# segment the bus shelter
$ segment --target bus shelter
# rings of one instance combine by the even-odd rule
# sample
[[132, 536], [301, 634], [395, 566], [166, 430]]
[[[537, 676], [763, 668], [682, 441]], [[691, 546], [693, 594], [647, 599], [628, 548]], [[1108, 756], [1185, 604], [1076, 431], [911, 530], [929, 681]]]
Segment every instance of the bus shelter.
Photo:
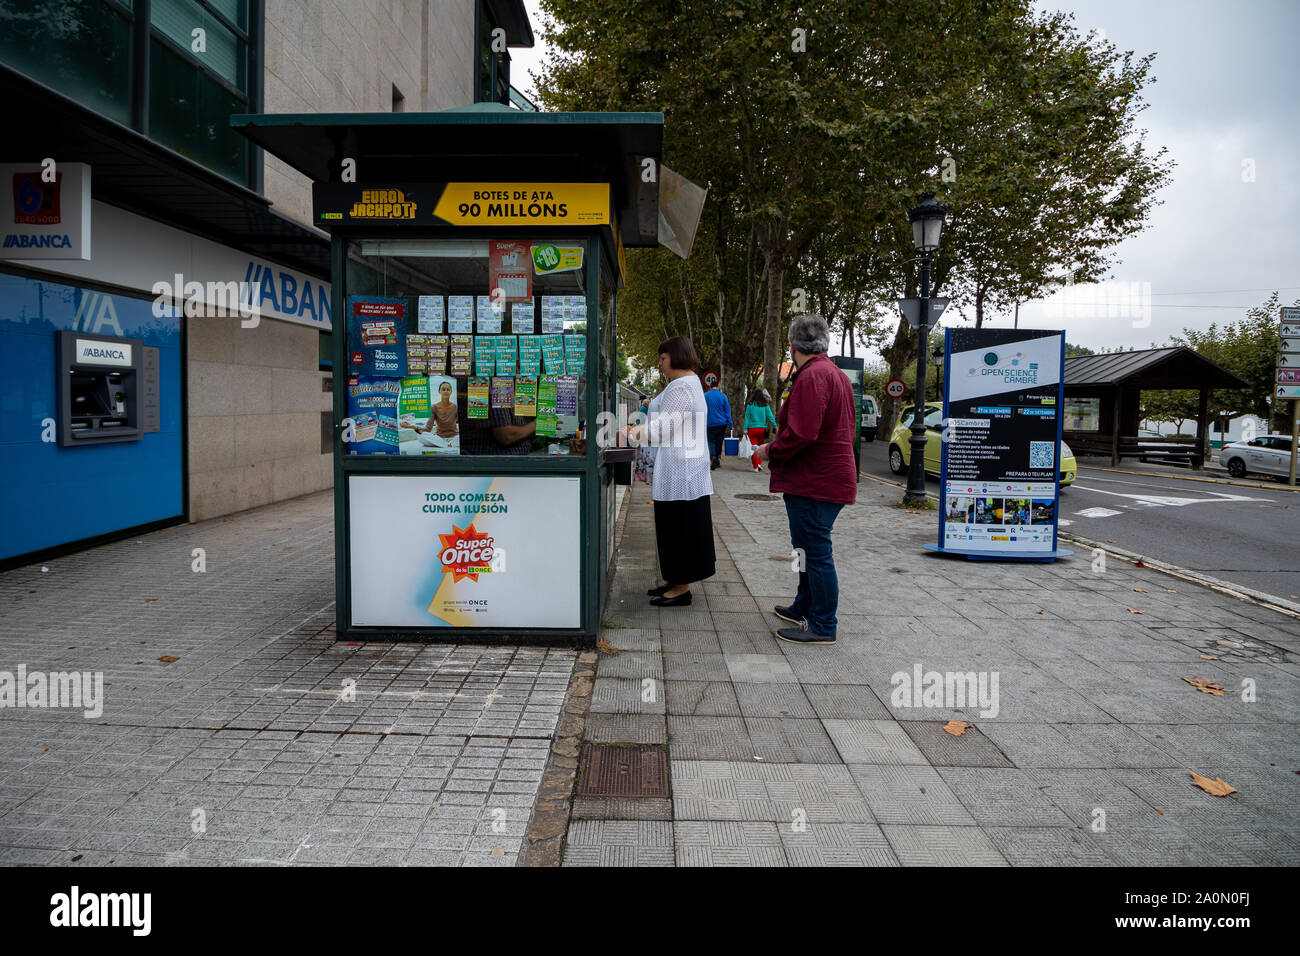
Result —
[[611, 446], [620, 421], [615, 356], [617, 297], [625, 272], [625, 246], [656, 246], [663, 119], [660, 113], [527, 113], [487, 104], [430, 114], [289, 114], [234, 116], [232, 126], [313, 181], [313, 222], [331, 235], [336, 614], [339, 639], [594, 643], [614, 558], [615, 476], [626, 475], [631, 450]]

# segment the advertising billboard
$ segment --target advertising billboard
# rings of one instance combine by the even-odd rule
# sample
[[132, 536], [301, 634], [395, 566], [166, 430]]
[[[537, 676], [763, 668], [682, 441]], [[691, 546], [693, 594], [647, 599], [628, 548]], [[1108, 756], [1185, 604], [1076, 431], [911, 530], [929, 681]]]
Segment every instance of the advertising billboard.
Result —
[[351, 617], [353, 626], [494, 627], [578, 628], [581, 624], [580, 583], [581, 577], [580, 476], [435, 476], [353, 475], [348, 478]]
[[944, 409], [941, 478], [942, 497], [938, 550], [987, 557], [1031, 559], [1056, 557], [1063, 394], [1064, 332], [1041, 330], [987, 330], [948, 328], [945, 341]]

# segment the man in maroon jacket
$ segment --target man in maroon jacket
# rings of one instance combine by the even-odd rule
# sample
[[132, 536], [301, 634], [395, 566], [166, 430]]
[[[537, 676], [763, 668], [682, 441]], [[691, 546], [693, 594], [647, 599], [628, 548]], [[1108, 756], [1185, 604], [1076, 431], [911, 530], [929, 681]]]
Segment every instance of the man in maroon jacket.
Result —
[[791, 605], [775, 607], [776, 615], [796, 625], [776, 630], [778, 638], [800, 644], [836, 644], [838, 585], [831, 545], [832, 525], [843, 506], [856, 501], [857, 474], [853, 454], [853, 434], [857, 423], [850, 380], [828, 357], [829, 327], [822, 315], [797, 316], [791, 324], [789, 339], [796, 370], [788, 399], [779, 409], [777, 437], [756, 449], [756, 454], [771, 462], [770, 491], [783, 492], [796, 561], [802, 561], [796, 598]]

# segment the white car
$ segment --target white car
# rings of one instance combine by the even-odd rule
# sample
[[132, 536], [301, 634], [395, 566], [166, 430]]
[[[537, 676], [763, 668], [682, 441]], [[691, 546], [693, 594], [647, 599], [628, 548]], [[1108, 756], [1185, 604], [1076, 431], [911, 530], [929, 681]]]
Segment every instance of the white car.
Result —
[[1220, 451], [1220, 460], [1232, 477], [1239, 478], [1251, 473], [1281, 476], [1285, 477], [1289, 475], [1292, 441], [1291, 436], [1271, 434], [1257, 437], [1249, 441], [1239, 441], [1225, 445]]
[[878, 427], [878, 404], [873, 396], [863, 394], [861, 402], [861, 435], [863, 440], [868, 442], [875, 441]]

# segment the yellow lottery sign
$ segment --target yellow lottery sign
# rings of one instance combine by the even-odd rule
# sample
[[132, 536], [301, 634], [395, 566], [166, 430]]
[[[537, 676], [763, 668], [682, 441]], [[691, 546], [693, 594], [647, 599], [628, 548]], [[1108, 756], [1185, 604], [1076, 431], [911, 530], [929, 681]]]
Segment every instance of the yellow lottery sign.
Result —
[[434, 217], [453, 225], [523, 226], [534, 225], [594, 225], [609, 224], [610, 185], [602, 183], [447, 183], [434, 209]]

